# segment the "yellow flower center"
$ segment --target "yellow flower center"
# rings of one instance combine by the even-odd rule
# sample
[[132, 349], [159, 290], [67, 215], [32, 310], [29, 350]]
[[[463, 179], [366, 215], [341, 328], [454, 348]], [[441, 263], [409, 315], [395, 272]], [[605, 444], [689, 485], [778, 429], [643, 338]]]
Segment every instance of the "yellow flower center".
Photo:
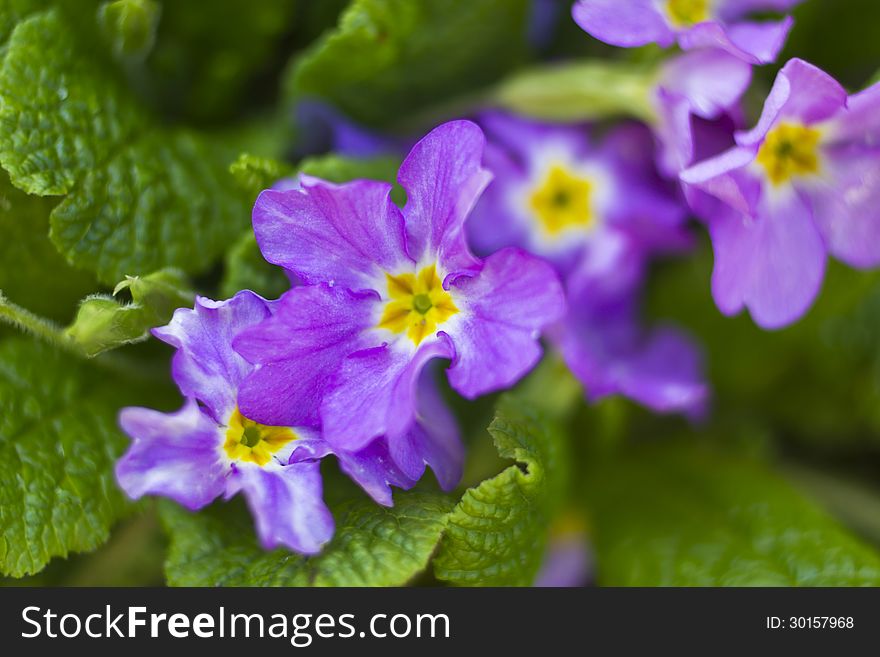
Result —
[[667, 0], [666, 8], [669, 19], [672, 24], [677, 27], [690, 27], [698, 23], [709, 20], [710, 16], [710, 0]]
[[821, 135], [819, 130], [798, 124], [781, 124], [768, 133], [757, 155], [757, 162], [765, 168], [768, 177], [772, 184], [779, 185], [789, 181], [793, 176], [804, 176], [817, 173], [820, 167], [818, 147]]
[[573, 175], [559, 165], [553, 165], [544, 180], [531, 195], [530, 204], [537, 219], [548, 233], [555, 236], [565, 229], [573, 227], [590, 228], [595, 221], [590, 204], [592, 188], [590, 181]]
[[243, 416], [237, 407], [229, 419], [224, 448], [229, 458], [236, 461], [243, 461], [255, 463], [262, 467], [270, 461], [273, 454], [286, 444], [297, 439], [296, 435], [290, 428], [261, 425]]
[[437, 331], [439, 326], [459, 311], [450, 295], [442, 286], [442, 282], [436, 271], [435, 265], [431, 265], [415, 273], [405, 273], [394, 276], [386, 273], [388, 300], [379, 323], [378, 327], [397, 333], [405, 333], [417, 346], [427, 336]]

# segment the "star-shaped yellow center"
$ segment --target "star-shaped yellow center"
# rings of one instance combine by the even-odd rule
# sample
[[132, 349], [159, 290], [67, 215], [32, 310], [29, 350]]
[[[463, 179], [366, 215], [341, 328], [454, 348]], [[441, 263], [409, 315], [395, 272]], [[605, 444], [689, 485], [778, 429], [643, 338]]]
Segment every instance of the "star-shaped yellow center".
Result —
[[386, 274], [388, 301], [379, 322], [378, 327], [397, 333], [405, 333], [417, 346], [427, 336], [437, 331], [439, 326], [459, 311], [449, 292], [443, 289], [441, 280], [436, 271], [435, 264], [422, 268], [418, 273]]
[[237, 407], [229, 419], [224, 446], [227, 455], [231, 460], [251, 462], [263, 467], [271, 460], [272, 455], [289, 442], [297, 439], [296, 434], [290, 429], [286, 427], [268, 426], [259, 424], [243, 416]]
[[666, 8], [669, 19], [672, 24], [677, 27], [690, 27], [701, 22], [706, 21], [710, 19], [710, 0], [667, 0], [666, 4]]
[[787, 182], [794, 176], [805, 176], [817, 173], [820, 168], [819, 150], [818, 148], [821, 135], [819, 130], [798, 124], [788, 124], [784, 123], [777, 126], [768, 133], [757, 155], [757, 162], [764, 167], [768, 178], [772, 184], [777, 186]]
[[546, 176], [533, 192], [530, 198], [530, 206], [536, 218], [548, 234], [554, 236], [566, 229], [575, 227], [590, 228], [595, 220], [590, 204], [592, 189], [591, 181], [572, 174], [560, 165], [554, 165], [549, 170]]

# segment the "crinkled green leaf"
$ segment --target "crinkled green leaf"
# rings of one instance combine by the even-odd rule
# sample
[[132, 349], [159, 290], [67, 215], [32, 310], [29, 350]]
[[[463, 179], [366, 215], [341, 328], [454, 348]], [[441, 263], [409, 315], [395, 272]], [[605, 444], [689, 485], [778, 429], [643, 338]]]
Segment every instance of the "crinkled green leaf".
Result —
[[0, 48], [4, 47], [8, 39], [12, 33], [16, 25], [30, 15], [45, 8], [50, 5], [50, 0], [0, 0]]
[[143, 277], [128, 277], [117, 285], [113, 292], [115, 296], [125, 289], [130, 291], [132, 303], [121, 303], [112, 297], [104, 295], [94, 295], [83, 300], [73, 323], [66, 330], [66, 334], [84, 354], [91, 357], [108, 350], [147, 339], [150, 329], [168, 322], [176, 308], [191, 305], [194, 295], [185, 276], [177, 270], [162, 270]]
[[77, 40], [66, 19], [56, 9], [34, 15], [18, 25], [12, 35], [0, 73], [0, 159], [16, 186], [33, 195], [66, 195], [51, 216], [51, 237], [59, 249], [72, 263], [95, 272], [107, 284], [130, 274], [139, 274], [170, 266], [199, 272], [224, 250], [247, 222], [247, 202], [231, 183], [227, 167], [233, 151], [228, 139], [164, 127], [148, 114], [119, 80], [111, 65]]
[[617, 459], [594, 462], [584, 475], [596, 549], [598, 582], [607, 585], [652, 586], [848, 586], [880, 584], [880, 555], [851, 535], [822, 510], [758, 464], [703, 449], [666, 443], [638, 450]]
[[501, 586], [531, 584], [542, 562], [550, 523], [562, 500], [566, 485], [566, 445], [560, 426], [551, 415], [537, 411], [533, 405], [520, 396], [503, 397], [489, 431], [501, 456], [517, 461], [496, 476], [467, 491], [451, 514], [433, 566], [437, 578], [459, 585]]
[[[252, 230], [247, 230], [227, 253], [223, 280], [221, 284], [221, 295], [228, 297], [243, 289], [249, 289], [269, 298], [277, 298], [290, 287], [289, 280], [280, 268], [266, 262], [261, 255]], [[365, 159], [350, 158], [334, 155], [308, 158], [300, 164], [300, 171], [333, 182], [340, 183], [359, 178], [377, 179], [391, 181], [395, 179], [399, 161], [390, 157]], [[259, 192], [274, 185], [278, 180], [296, 175], [296, 167], [273, 159], [243, 154], [231, 165], [230, 170], [242, 190], [251, 198], [256, 198]], [[403, 189], [396, 185], [392, 195], [396, 201], [403, 202]]]
[[118, 55], [131, 58], [142, 58], [150, 51], [155, 41], [156, 30], [161, 12], [161, 5], [153, 0], [115, 0], [103, 4], [99, 9], [98, 18], [102, 31], [111, 44], [114, 52]]
[[18, 577], [41, 570], [52, 557], [94, 549], [107, 539], [110, 527], [129, 507], [114, 481], [113, 466], [127, 442], [115, 423], [120, 406], [143, 398], [144, 392], [111, 374], [25, 338], [10, 338], [0, 342], [0, 573]]
[[34, 312], [53, 319], [69, 321], [79, 300], [97, 286], [93, 275], [70, 266], [58, 253], [49, 238], [49, 215], [54, 204], [52, 200], [28, 195], [14, 188], [9, 182], [5, 173], [0, 172], [0, 290], [11, 298], [23, 302]]
[[168, 584], [178, 586], [395, 586], [405, 584], [425, 568], [444, 527], [452, 502], [443, 496], [425, 493], [396, 493], [394, 508], [382, 507], [367, 499], [342, 505], [335, 513], [336, 533], [320, 555], [307, 558], [283, 550], [263, 551], [254, 538], [253, 522], [242, 504], [217, 504], [194, 515], [171, 503], [162, 504], [162, 516], [171, 541], [166, 567]]
[[485, 86], [522, 61], [526, 53], [526, 31], [530, 2], [526, 0], [355, 0], [341, 18], [338, 27], [309, 50], [292, 69], [290, 87], [295, 94], [323, 97], [357, 120], [380, 125], [438, 101]]

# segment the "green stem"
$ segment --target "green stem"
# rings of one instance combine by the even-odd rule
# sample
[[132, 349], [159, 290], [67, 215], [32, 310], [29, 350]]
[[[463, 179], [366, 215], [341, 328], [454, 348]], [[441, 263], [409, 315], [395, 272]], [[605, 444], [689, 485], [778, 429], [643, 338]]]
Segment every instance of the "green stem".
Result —
[[50, 320], [39, 316], [24, 308], [12, 302], [0, 292], [0, 320], [37, 337], [57, 347], [82, 356], [82, 352], [64, 333], [62, 329]]

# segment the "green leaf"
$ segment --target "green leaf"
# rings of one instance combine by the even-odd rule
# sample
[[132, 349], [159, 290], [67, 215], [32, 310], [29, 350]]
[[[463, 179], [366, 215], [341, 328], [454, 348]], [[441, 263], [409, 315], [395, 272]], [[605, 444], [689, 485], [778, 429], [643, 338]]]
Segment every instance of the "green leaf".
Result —
[[526, 27], [531, 3], [526, 0], [420, 0], [355, 0], [341, 17], [338, 28], [312, 47], [293, 67], [289, 85], [295, 95], [318, 96], [328, 100], [357, 121], [382, 125], [437, 101], [478, 89], [495, 80], [522, 61], [526, 53]]
[[254, 198], [263, 190], [270, 188], [281, 179], [295, 176], [296, 170], [292, 165], [270, 158], [262, 157], [247, 153], [242, 153], [229, 169], [239, 187], [250, 196]]
[[0, 172], [0, 255], [0, 290], [11, 298], [24, 301], [32, 312], [62, 321], [69, 321], [79, 300], [97, 286], [94, 276], [71, 266], [60, 256], [49, 238], [49, 215], [54, 204], [53, 200], [26, 195], [12, 186], [4, 172]]
[[252, 231], [246, 231], [226, 254], [224, 272], [220, 288], [221, 295], [228, 298], [245, 289], [255, 292], [266, 298], [274, 299], [279, 297], [290, 288], [290, 281], [280, 267], [268, 263], [262, 256]]
[[0, 572], [17, 577], [41, 570], [51, 558], [74, 552], [92, 550], [107, 539], [110, 527], [129, 507], [114, 481], [113, 466], [127, 442], [116, 425], [116, 416], [121, 406], [138, 398], [143, 401], [144, 392], [112, 375], [43, 345], [23, 338], [0, 341]]
[[310, 558], [295, 555], [283, 550], [265, 552], [257, 544], [254, 537], [253, 522], [242, 504], [216, 504], [204, 511], [192, 514], [171, 503], [164, 503], [161, 508], [163, 521], [172, 539], [165, 569], [168, 583], [173, 586], [395, 586], [404, 585], [425, 568], [445, 525], [452, 502], [441, 495], [411, 492], [396, 494], [394, 508], [381, 507], [366, 499], [342, 505], [335, 513], [337, 527], [334, 537], [321, 554]]
[[880, 584], [880, 555], [836, 524], [824, 511], [795, 492], [790, 486], [754, 462], [693, 447], [667, 443], [640, 449], [618, 459], [594, 462], [583, 478], [588, 487], [587, 501], [592, 517], [599, 583], [614, 586], [847, 586]]
[[33, 15], [14, 29], [0, 73], [0, 160], [16, 186], [33, 195], [66, 195], [51, 215], [51, 236], [58, 249], [75, 265], [94, 271], [105, 283], [171, 266], [190, 272], [201, 271], [212, 262], [247, 223], [247, 202], [232, 184], [226, 167], [233, 154], [232, 138], [196, 134], [187, 130], [166, 128], [148, 114], [120, 80], [110, 64], [76, 39], [68, 20], [55, 10]]
[[654, 67], [618, 61], [588, 60], [559, 65], [559, 64], [519, 72], [502, 82], [494, 92], [494, 101], [501, 107], [538, 119], [561, 121], [591, 121], [620, 117], [632, 117], [648, 122], [653, 121], [655, 116], [652, 100], [656, 71]]
[[565, 452], [566, 444], [558, 423], [551, 415], [537, 411], [534, 406], [521, 397], [510, 395], [502, 398], [489, 431], [501, 456], [517, 461], [496, 476], [467, 491], [451, 514], [434, 563], [437, 578], [459, 585], [499, 586], [531, 584], [544, 556], [549, 526], [562, 501], [567, 484], [565, 465], [569, 460]]
[[132, 303], [121, 303], [112, 297], [104, 295], [94, 295], [83, 300], [73, 324], [66, 329], [66, 334], [85, 355], [92, 357], [111, 349], [145, 340], [149, 337], [149, 329], [165, 324], [170, 320], [175, 308], [192, 305], [194, 295], [184, 275], [177, 270], [163, 270], [143, 277], [128, 277], [117, 285], [112, 294], [117, 295], [124, 290], [129, 290], [132, 298]]
[[144, 58], [151, 49], [155, 41], [156, 30], [161, 12], [161, 5], [151, 0], [116, 0], [104, 3], [99, 9], [98, 19], [101, 29], [110, 42], [116, 55], [131, 58]]

